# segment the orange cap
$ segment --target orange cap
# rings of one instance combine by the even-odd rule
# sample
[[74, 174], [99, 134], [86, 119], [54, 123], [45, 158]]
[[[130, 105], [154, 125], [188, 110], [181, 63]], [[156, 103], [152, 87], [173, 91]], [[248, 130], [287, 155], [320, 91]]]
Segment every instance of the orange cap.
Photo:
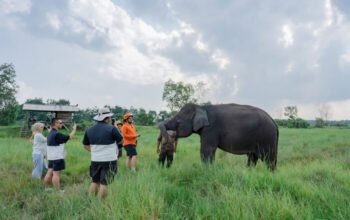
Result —
[[133, 114], [131, 113], [126, 113], [124, 116], [124, 120], [126, 120], [130, 117], [133, 117]]

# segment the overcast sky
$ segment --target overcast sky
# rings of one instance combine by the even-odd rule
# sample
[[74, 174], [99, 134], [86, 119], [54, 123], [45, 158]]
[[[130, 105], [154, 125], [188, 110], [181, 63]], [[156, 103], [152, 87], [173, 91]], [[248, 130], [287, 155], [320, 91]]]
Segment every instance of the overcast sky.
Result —
[[350, 119], [350, 0], [287, 0], [283, 1], [269, 0], [231, 0], [209, 0], [178, 0], [174, 1], [158, 0], [93, 0], [69, 0], [65, 1], [49, 0], [0, 0], [0, 63], [14, 63], [17, 73], [17, 81], [20, 87], [18, 99], [22, 104], [27, 98], [41, 97], [45, 100], [49, 98], [64, 98], [81, 107], [101, 107], [106, 104], [157, 110], [167, 109], [161, 98], [164, 82], [170, 79], [192, 83], [202, 82], [206, 84], [205, 94], [201, 99], [215, 103], [237, 103], [258, 106], [278, 118], [283, 117], [283, 106], [296, 105], [300, 116], [309, 120], [319, 116], [319, 105], [328, 106], [330, 110], [330, 119]]

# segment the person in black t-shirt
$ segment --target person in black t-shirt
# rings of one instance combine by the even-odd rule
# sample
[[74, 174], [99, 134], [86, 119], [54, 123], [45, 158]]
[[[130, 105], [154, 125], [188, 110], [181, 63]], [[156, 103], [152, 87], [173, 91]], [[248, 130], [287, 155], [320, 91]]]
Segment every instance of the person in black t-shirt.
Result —
[[48, 167], [48, 171], [45, 176], [44, 181], [45, 189], [47, 189], [51, 183], [52, 183], [55, 188], [60, 190], [60, 177], [61, 171], [65, 169], [65, 159], [64, 161], [65, 154], [64, 143], [68, 142], [69, 140], [73, 139], [76, 132], [76, 128], [77, 128], [76, 124], [73, 125], [73, 129], [69, 136], [60, 133], [58, 130], [62, 128], [62, 120], [55, 118], [51, 122], [52, 128], [50, 132], [47, 137], [47, 149]]
[[107, 185], [113, 181], [114, 177], [117, 173], [117, 162], [118, 156], [117, 143], [122, 142], [122, 137], [119, 131], [115, 127], [111, 125], [111, 118], [113, 115], [108, 108], [100, 109], [98, 115], [93, 118], [97, 123], [93, 126], [88, 128], [84, 134], [83, 143], [85, 149], [91, 152], [90, 175], [92, 179], [89, 189], [89, 195], [94, 195], [97, 193], [98, 197], [103, 198], [107, 197]]

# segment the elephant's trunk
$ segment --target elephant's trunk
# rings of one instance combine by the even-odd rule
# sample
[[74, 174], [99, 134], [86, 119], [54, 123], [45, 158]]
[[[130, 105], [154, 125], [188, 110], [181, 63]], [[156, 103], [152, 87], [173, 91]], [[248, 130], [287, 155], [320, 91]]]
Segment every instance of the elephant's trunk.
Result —
[[168, 144], [169, 140], [169, 136], [164, 123], [160, 123], [158, 126], [160, 130], [162, 136], [166, 141]]

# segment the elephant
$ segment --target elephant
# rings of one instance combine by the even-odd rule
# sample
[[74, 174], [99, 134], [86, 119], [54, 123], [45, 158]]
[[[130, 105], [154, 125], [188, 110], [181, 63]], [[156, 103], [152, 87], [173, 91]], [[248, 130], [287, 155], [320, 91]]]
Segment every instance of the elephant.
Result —
[[258, 159], [264, 160], [271, 171], [275, 170], [277, 165], [277, 151], [278, 147], [279, 131], [278, 127], [270, 115], [261, 109], [253, 106], [236, 104], [207, 105], [187, 104], [174, 116], [168, 120], [160, 123], [158, 126], [163, 137], [167, 140], [168, 138], [166, 130], [175, 130], [178, 138], [184, 138], [189, 136], [193, 133], [200, 135], [200, 154], [202, 161], [212, 163], [215, 158], [215, 153], [218, 148], [229, 153], [248, 156], [247, 167], [256, 166]]

